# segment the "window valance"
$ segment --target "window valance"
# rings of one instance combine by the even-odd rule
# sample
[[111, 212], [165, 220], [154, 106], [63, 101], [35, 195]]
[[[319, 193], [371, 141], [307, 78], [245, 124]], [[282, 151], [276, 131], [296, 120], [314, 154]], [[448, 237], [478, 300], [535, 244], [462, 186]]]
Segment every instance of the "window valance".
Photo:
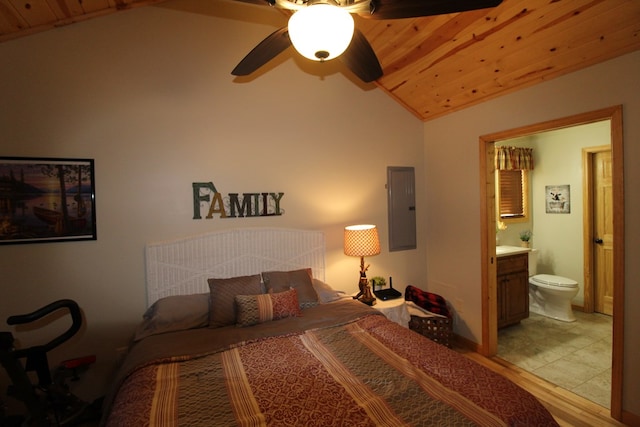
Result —
[[495, 146], [495, 168], [498, 170], [533, 170], [534, 166], [533, 159], [533, 148], [516, 147], [508, 146]]

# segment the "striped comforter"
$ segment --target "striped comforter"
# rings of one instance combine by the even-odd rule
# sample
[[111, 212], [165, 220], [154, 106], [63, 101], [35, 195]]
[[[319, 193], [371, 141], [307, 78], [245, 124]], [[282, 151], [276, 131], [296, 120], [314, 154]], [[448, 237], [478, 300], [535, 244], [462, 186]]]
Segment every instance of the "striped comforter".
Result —
[[205, 354], [165, 357], [143, 363], [123, 378], [108, 415], [103, 421], [110, 426], [373, 426], [408, 426], [481, 425], [544, 426], [557, 425], [550, 414], [534, 397], [506, 379], [466, 358], [378, 315], [367, 315], [356, 320], [333, 326], [261, 338], [228, 346]]

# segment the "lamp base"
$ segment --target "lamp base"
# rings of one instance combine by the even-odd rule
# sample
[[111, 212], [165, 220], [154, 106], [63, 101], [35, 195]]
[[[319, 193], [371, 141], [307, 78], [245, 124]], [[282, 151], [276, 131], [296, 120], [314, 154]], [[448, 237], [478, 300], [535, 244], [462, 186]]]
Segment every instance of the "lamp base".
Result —
[[375, 297], [367, 298], [367, 297], [363, 295], [360, 299], [359, 297], [359, 301], [370, 306], [372, 306], [376, 304], [376, 299]]
[[371, 288], [366, 277], [361, 277], [359, 284], [360, 291], [356, 298], [360, 301], [368, 305], [372, 306], [376, 304], [376, 299], [371, 292]]

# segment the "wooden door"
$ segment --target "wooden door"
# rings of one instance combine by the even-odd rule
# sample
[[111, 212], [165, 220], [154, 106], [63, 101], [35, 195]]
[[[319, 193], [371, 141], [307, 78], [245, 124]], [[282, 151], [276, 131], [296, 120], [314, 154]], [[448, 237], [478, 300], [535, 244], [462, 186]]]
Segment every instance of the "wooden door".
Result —
[[611, 150], [594, 153], [593, 160], [593, 169], [594, 207], [593, 211], [594, 237], [594, 287], [595, 311], [609, 315], [613, 315], [613, 220], [612, 171]]

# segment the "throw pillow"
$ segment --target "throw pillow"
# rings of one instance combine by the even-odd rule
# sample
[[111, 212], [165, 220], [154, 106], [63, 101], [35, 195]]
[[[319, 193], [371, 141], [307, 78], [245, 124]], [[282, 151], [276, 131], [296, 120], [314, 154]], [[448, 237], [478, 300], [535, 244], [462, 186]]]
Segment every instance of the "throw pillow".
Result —
[[301, 315], [296, 289], [291, 290], [279, 293], [272, 294], [250, 295], [237, 295], [235, 298], [237, 310], [237, 326], [243, 327], [280, 319], [288, 317], [297, 317]]

